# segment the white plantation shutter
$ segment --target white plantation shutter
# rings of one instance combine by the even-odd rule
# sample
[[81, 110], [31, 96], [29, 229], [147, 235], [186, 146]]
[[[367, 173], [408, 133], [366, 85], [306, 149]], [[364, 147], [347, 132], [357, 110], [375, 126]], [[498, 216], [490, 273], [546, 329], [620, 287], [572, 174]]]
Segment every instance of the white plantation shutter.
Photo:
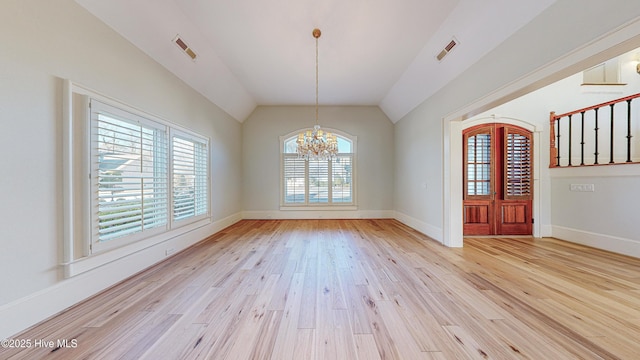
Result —
[[309, 160], [299, 159], [296, 152], [296, 144], [297, 136], [281, 137], [282, 153], [282, 206], [310, 206], [345, 205], [354, 205], [354, 198], [353, 181], [355, 141], [344, 136], [336, 135], [340, 152], [333, 161], [321, 160]]
[[351, 175], [353, 170], [352, 155], [339, 155], [332, 163], [332, 203], [351, 203], [353, 198], [352, 193], [352, 177]]
[[167, 136], [165, 127], [146, 120], [138, 116], [96, 101], [91, 101], [92, 133], [92, 194], [94, 234], [94, 243], [99, 250], [105, 242], [118, 238], [139, 236], [156, 228], [166, 229], [167, 219]]
[[531, 199], [532, 191], [532, 143], [531, 134], [526, 132], [510, 128], [505, 128], [504, 190], [505, 198], [514, 200], [521, 199]]
[[477, 199], [492, 196], [493, 189], [492, 182], [492, 151], [491, 146], [493, 134], [493, 129], [481, 129], [480, 132], [472, 132], [464, 136], [466, 147], [465, 168], [466, 166], [466, 192], [465, 197]]
[[197, 226], [209, 216], [209, 139], [147, 117], [142, 113], [127, 107], [119, 108], [91, 99], [90, 180], [91, 233], [90, 252], [95, 253], [152, 237], [185, 226]]
[[329, 161], [325, 160], [307, 160], [308, 166], [309, 190], [309, 196], [308, 203], [329, 203]]
[[297, 158], [297, 155], [286, 154], [283, 159], [284, 163], [283, 165], [284, 173], [284, 202], [288, 204], [304, 204], [306, 201], [305, 197], [306, 191], [306, 179], [305, 160]]
[[172, 184], [173, 208], [173, 220], [178, 221], [199, 216], [208, 213], [208, 141], [204, 139], [199, 139], [176, 131], [172, 138], [172, 148], [173, 180]]

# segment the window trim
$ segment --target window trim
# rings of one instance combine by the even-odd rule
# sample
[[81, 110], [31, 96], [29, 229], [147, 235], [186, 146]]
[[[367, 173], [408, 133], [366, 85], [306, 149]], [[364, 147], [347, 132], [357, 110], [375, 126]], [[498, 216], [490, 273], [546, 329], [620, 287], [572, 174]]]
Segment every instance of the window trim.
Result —
[[[303, 211], [326, 210], [357, 210], [357, 161], [356, 157], [357, 151], [357, 136], [351, 135], [343, 131], [332, 128], [327, 128], [323, 127], [324, 132], [329, 132], [346, 139], [351, 143], [351, 153], [340, 153], [337, 155], [343, 155], [350, 156], [352, 165], [351, 182], [356, 186], [352, 186], [352, 201], [348, 203], [308, 203], [309, 184], [307, 180], [305, 186], [305, 204], [296, 203], [294, 204], [284, 203], [285, 192], [284, 165], [286, 156], [285, 151], [285, 143], [307, 129], [299, 129], [286, 134], [279, 137], [280, 168], [279, 172], [280, 184], [280, 210]], [[308, 179], [308, 166], [305, 166], [305, 179]], [[330, 177], [332, 172], [330, 167], [329, 172]]]
[[[85, 213], [89, 215], [76, 219], [72, 216], [65, 226], [65, 276], [70, 277], [163, 242], [206, 225], [212, 223], [211, 148], [211, 141], [208, 137], [117, 100], [111, 98], [66, 80], [65, 85], [65, 140], [66, 144], [65, 163], [69, 161], [69, 166], [65, 173], [65, 182], [72, 186], [80, 180], [84, 189], [81, 196], [74, 192], [71, 188], [65, 192], [65, 210], [67, 214]], [[91, 179], [96, 173], [92, 154], [95, 150], [93, 135], [93, 110], [89, 107], [92, 101], [96, 101], [135, 117], [155, 127], [164, 127], [167, 144], [167, 190], [168, 194], [167, 217], [167, 224], [154, 231], [150, 231], [125, 241], [115, 241], [111, 244], [96, 247], [95, 227], [94, 216], [90, 214], [98, 208], [92, 199], [95, 190]], [[205, 214], [172, 223], [172, 185], [171, 136], [175, 131], [184, 137], [198, 140], [206, 143], [207, 165], [207, 202]], [[84, 154], [81, 163], [74, 160], [73, 151], [82, 150]], [[74, 95], [79, 95], [83, 100], [78, 104], [74, 104]], [[77, 134], [74, 124], [81, 124], [82, 132]], [[83, 209], [74, 204], [79, 196]], [[80, 179], [75, 174], [83, 174]], [[78, 253], [79, 245], [82, 251]]]
[[[212, 207], [213, 191], [211, 180], [207, 181], [209, 200], [208, 207], [209, 217], [192, 222], [156, 235], [100, 252], [90, 250], [92, 225], [90, 217], [91, 209], [90, 199], [92, 195], [89, 176], [91, 163], [90, 122], [91, 115], [88, 102], [92, 99], [117, 107], [124, 106], [128, 112], [145, 117], [183, 131], [192, 132], [186, 128], [139, 109], [65, 78], [63, 82], [62, 106], [62, 223], [63, 251], [61, 265], [65, 278], [70, 278], [95, 269], [111, 262], [126, 258], [140, 252], [202, 228], [212, 223], [211, 211]], [[210, 180], [212, 167], [211, 139], [207, 137], [209, 141], [208, 164], [208, 175]]]

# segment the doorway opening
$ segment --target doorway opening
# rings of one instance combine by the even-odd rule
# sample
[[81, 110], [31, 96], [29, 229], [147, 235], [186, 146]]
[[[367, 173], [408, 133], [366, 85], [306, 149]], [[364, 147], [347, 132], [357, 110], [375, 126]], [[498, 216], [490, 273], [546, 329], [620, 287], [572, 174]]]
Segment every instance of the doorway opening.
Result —
[[463, 131], [463, 235], [532, 235], [533, 163], [533, 135], [531, 131], [515, 125], [500, 123], [491, 123], [474, 126]]

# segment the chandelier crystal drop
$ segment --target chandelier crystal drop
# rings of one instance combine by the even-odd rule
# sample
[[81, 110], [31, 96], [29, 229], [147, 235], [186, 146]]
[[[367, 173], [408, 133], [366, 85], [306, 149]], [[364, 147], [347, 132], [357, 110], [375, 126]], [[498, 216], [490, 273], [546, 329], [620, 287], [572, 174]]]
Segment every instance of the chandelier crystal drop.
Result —
[[318, 39], [322, 33], [319, 29], [314, 29], [312, 34], [316, 40], [316, 88], [315, 111], [316, 123], [313, 129], [307, 130], [303, 132], [299, 133], [297, 141], [297, 151], [298, 157], [307, 160], [333, 160], [336, 156], [338, 152], [338, 145], [336, 136], [329, 132], [324, 132], [318, 123]]

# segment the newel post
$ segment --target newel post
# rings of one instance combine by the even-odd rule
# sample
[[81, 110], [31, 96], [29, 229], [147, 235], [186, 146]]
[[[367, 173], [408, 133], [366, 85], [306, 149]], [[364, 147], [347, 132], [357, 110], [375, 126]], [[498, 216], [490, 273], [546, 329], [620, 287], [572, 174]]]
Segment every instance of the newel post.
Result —
[[550, 156], [549, 167], [552, 168], [558, 166], [557, 160], [558, 152], [556, 145], [555, 124], [556, 120], [555, 116], [555, 112], [551, 111], [550, 114]]

